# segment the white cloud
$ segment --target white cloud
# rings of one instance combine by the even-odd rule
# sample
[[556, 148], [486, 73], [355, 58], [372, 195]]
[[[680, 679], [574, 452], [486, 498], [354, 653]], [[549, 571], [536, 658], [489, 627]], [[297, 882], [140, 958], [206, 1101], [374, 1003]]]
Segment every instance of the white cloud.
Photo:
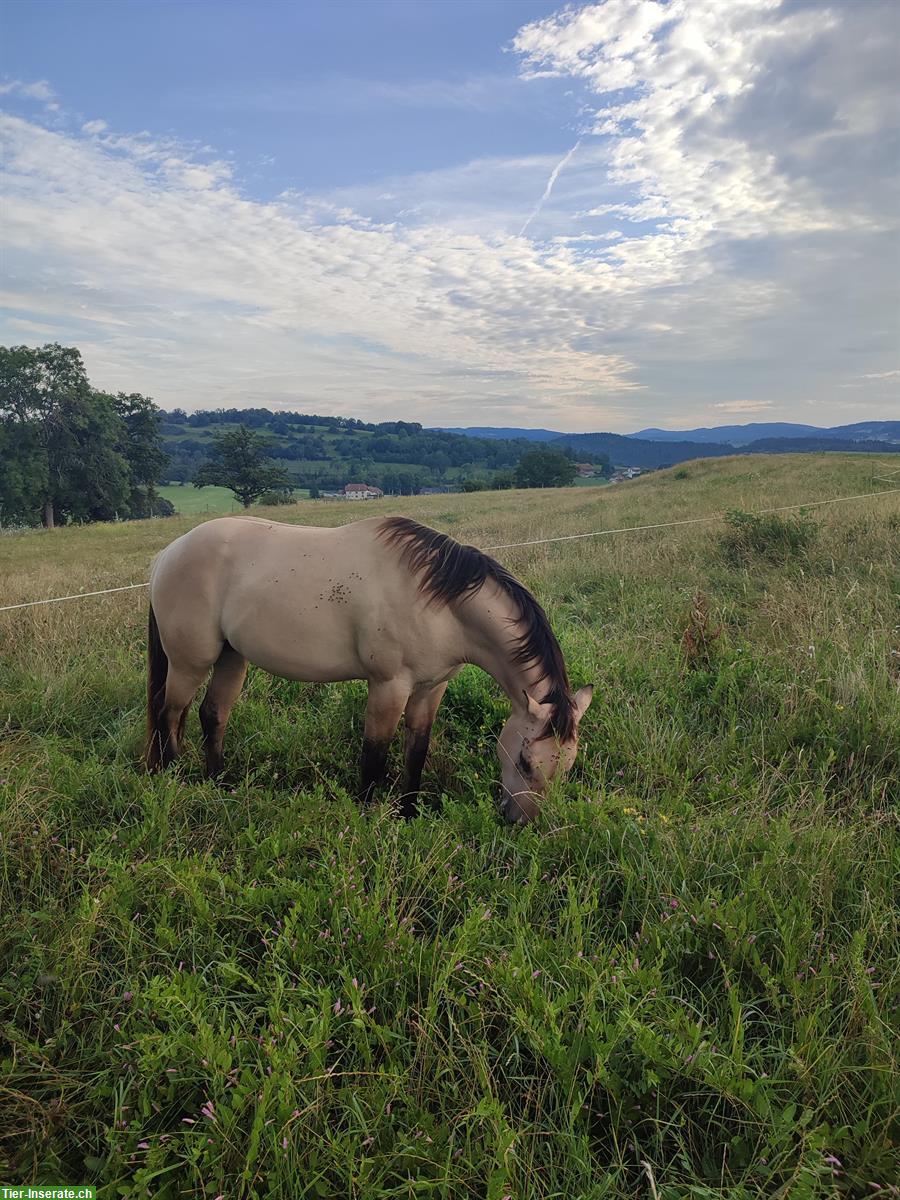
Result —
[[596, 297], [616, 289], [602, 265], [584, 268], [570, 249], [509, 237], [489, 239], [437, 227], [405, 228], [370, 221], [321, 201], [254, 202], [239, 193], [222, 164], [193, 163], [168, 143], [117, 136], [75, 138], [11, 117], [3, 121], [8, 161], [6, 223], [11, 273], [32, 281], [19, 303], [33, 315], [84, 325], [91, 353], [110, 384], [136, 386], [134, 360], [143, 360], [142, 385], [167, 403], [218, 403], [226, 391], [256, 401], [261, 395], [326, 395], [348, 412], [424, 405], [422, 416], [437, 422], [446, 398], [511, 403], [520, 398], [570, 413], [636, 386], [627, 357], [577, 344], [590, 332]]
[[59, 106], [56, 94], [46, 80], [29, 81], [15, 80], [7, 80], [0, 83], [0, 96], [8, 96], [37, 101], [43, 104], [48, 110], [55, 111]]
[[773, 407], [773, 403], [769, 401], [738, 400], [734, 401], [714, 403], [711, 407], [722, 411], [733, 413], [753, 413], [766, 410]]
[[821, 7], [784, 11], [779, 0], [674, 0], [667, 4], [655, 0], [610, 0], [575, 11], [569, 9], [523, 28], [513, 43], [526, 69], [583, 77], [601, 96], [613, 95], [613, 102], [597, 110], [592, 129], [611, 138], [609, 165], [611, 179], [638, 194], [636, 202], [596, 207], [593, 214], [664, 223], [660, 235], [687, 252], [721, 236], [746, 238], [871, 226], [872, 218], [852, 209], [832, 212], [816, 187], [779, 169], [774, 140], [759, 146], [740, 129], [741, 109], [757, 86], [765, 87], [772, 60], [788, 47], [793, 58], [822, 43], [838, 26], [838, 16]]
[[[596, 203], [581, 211], [580, 220], [630, 222], [634, 232], [606, 251], [610, 266], [634, 282], [623, 294], [623, 347], [634, 359], [650, 396], [692, 392], [690, 376], [703, 363], [702, 388], [712, 392], [780, 389], [780, 402], [838, 404], [835, 379], [860, 346], [891, 354], [896, 341], [885, 314], [896, 311], [899, 296], [895, 272], [897, 216], [896, 8], [874, 0], [864, 5], [788, 4], [778, 0], [608, 0], [576, 9], [568, 8], [523, 28], [513, 41], [524, 73], [578, 78], [597, 94], [596, 108], [582, 117], [607, 146], [607, 166]], [[667, 343], [667, 361], [634, 337], [635, 329], [672, 323], [682, 336]], [[612, 186], [621, 190], [621, 199], [602, 196]]]
[[[581, 141], [577, 155], [482, 157], [437, 170], [374, 180], [321, 196], [289, 191], [272, 203], [254, 199], [241, 185], [241, 170], [220, 151], [90, 120], [76, 133], [11, 116], [7, 121], [6, 276], [20, 320], [81, 345], [98, 384], [146, 390], [168, 405], [281, 404], [380, 418], [402, 415], [438, 424], [517, 423], [588, 429], [699, 421], [712, 405], [734, 413], [816, 406], [818, 420], [841, 419], [843, 379], [872, 379], [862, 394], [882, 397], [897, 353], [890, 316], [896, 309], [892, 136], [893, 77], [882, 6], [789, 5], [778, 0], [609, 0], [530, 24], [514, 40], [526, 75], [573, 76], [597, 94], [592, 111], [579, 113]], [[416, 102], [477, 107], [487, 93], [422, 82]], [[9, 84], [6, 95], [54, 103], [49, 85]], [[400, 85], [386, 103], [409, 104], [416, 86]], [[542, 188], [543, 200], [517, 237]], [[529, 85], [514, 81], [517, 105]]]

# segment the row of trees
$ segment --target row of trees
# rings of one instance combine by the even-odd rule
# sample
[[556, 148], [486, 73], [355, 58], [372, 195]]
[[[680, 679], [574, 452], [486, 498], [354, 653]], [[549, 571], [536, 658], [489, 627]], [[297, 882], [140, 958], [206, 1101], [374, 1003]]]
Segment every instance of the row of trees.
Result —
[[157, 495], [156, 484], [167, 461], [160, 432], [160, 410], [149, 398], [137, 393], [107, 393], [91, 388], [79, 350], [53, 343], [36, 349], [24, 346], [0, 347], [0, 523], [43, 524], [48, 528], [72, 520], [107, 520], [119, 517], [140, 517], [171, 512], [173, 507]]
[[[265, 439], [242, 424], [237, 429], [223, 430], [214, 435], [210, 455], [195, 477], [195, 486], [219, 485], [229, 488], [246, 508], [261, 497], [266, 502], [278, 502], [282, 499], [289, 499], [293, 484], [287, 473], [273, 462]], [[574, 481], [577, 467], [565, 453], [544, 449], [535, 449], [524, 454], [515, 471], [498, 473], [490, 483], [485, 480], [464, 480], [463, 491], [474, 491], [515, 487], [526, 488], [570, 486]], [[395, 486], [383, 488], [387, 493], [417, 494], [421, 485], [419, 478], [398, 474], [392, 481]], [[311, 495], [318, 495], [318, 487], [310, 488]]]
[[[320, 487], [341, 487], [348, 461], [334, 460], [315, 469], [308, 463], [309, 480], [293, 477], [272, 457], [285, 458], [283, 445], [273, 445], [257, 430], [270, 425], [274, 415], [263, 409], [240, 412], [241, 423], [233, 429], [236, 412], [221, 410], [201, 414], [163, 413], [149, 398], [138, 393], [106, 393], [90, 386], [79, 350], [53, 343], [40, 348], [0, 347], [0, 523], [56, 525], [68, 521], [90, 521], [169, 514], [173, 506], [156, 492], [158, 481], [173, 476], [200, 486], [225, 485], [247, 507], [262, 497], [268, 502], [289, 498], [293, 488], [307, 484], [314, 496]], [[357, 440], [366, 451], [377, 451], [382, 461], [421, 465], [420, 472], [383, 467], [375, 474], [372, 458], [359, 458], [349, 473], [390, 493], [415, 494], [430, 480], [433, 457], [443, 473], [453, 459], [472, 454], [472, 439], [426, 431], [418, 423], [390, 422], [375, 426], [344, 418], [311, 418], [301, 414], [278, 414], [279, 432], [319, 453], [335, 452], [319, 434], [295, 432], [315, 423], [339, 434], [342, 447]], [[522, 452], [522, 444], [481, 440], [486, 454], [481, 467], [493, 469], [491, 477], [464, 479], [463, 489], [567, 486], [576, 474], [571, 453], [540, 448]], [[203, 428], [205, 422], [216, 428], [212, 440], [192, 443], [190, 464], [169, 462], [162, 433], [174, 427]]]
[[577, 469], [570, 455], [560, 451], [538, 448], [524, 453], [514, 471], [498, 471], [490, 481], [478, 477], [464, 479], [462, 486], [464, 491], [471, 492], [491, 489], [502, 490], [513, 488], [546, 488], [571, 486], [577, 476]]

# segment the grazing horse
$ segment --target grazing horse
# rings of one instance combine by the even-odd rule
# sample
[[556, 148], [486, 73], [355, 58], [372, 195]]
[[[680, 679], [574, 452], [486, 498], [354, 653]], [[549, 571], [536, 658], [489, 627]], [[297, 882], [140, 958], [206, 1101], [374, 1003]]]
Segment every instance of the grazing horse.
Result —
[[502, 810], [508, 822], [530, 822], [552, 777], [571, 768], [576, 755], [578, 724], [591, 701], [593, 687], [571, 691], [560, 648], [541, 605], [509, 571], [484, 553], [404, 517], [372, 518], [333, 528], [305, 527], [252, 518], [226, 517], [203, 523], [171, 543], [154, 561], [150, 584], [147, 766], [151, 771], [169, 765], [180, 753], [188, 707], [211, 668], [213, 674], [200, 709], [208, 775], [222, 771], [224, 731], [250, 662], [284, 678], [315, 682], [367, 679], [368, 692], [361, 760], [362, 798], [367, 801], [385, 776], [389, 744], [403, 715], [406, 727], [404, 816], [413, 816], [432, 725], [449, 681], [466, 662], [480, 666], [500, 684], [513, 708], [499, 738], [503, 791]]

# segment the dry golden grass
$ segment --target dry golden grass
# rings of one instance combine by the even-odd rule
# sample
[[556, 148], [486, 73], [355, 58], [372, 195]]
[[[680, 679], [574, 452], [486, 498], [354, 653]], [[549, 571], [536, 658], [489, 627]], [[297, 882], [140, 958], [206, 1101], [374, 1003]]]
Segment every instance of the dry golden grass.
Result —
[[[747, 456], [694, 462], [623, 484], [603, 488], [496, 492], [400, 498], [364, 505], [316, 501], [252, 512], [281, 521], [329, 526], [384, 513], [407, 515], [480, 547], [718, 515], [733, 509], [753, 511], [885, 490], [900, 477], [893, 459], [838, 455]], [[764, 577], [767, 591], [751, 616], [756, 635], [774, 646], [805, 647], [827, 637], [846, 650], [868, 636], [882, 641], [893, 634], [891, 579], [897, 568], [900, 493], [813, 508], [809, 513], [821, 530], [814, 574], [758, 572], [731, 584], [746, 596]], [[195, 516], [25, 532], [0, 537], [0, 605], [145, 581], [153, 557], [163, 546], [205, 518]], [[660, 584], [666, 591], [685, 595], [708, 584], [709, 558], [723, 524], [713, 522], [494, 552], [530, 585], [547, 605], [600, 573], [620, 579], [623, 594], [637, 581]], [[144, 629], [146, 596], [137, 591], [0, 615], [0, 641], [34, 636], [47, 651], [101, 636], [107, 626]], [[848, 682], [860, 673], [859, 663], [845, 663]]]

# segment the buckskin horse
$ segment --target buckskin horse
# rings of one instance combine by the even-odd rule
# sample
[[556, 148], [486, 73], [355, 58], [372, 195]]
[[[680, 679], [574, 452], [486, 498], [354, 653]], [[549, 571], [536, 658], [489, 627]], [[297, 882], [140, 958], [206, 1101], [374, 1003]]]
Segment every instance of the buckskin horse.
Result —
[[188, 708], [211, 669], [213, 674], [200, 708], [207, 772], [213, 778], [222, 771], [224, 732], [250, 663], [290, 680], [317, 682], [364, 679], [369, 683], [361, 761], [361, 797], [367, 801], [385, 776], [389, 744], [403, 715], [405, 719], [405, 791], [400, 802], [402, 816], [414, 815], [433, 722], [448, 683], [465, 663], [476, 664], [492, 676], [505, 692], [513, 709], [497, 743], [502, 775], [502, 813], [509, 822], [530, 822], [552, 778], [570, 769], [576, 757], [578, 725], [591, 700], [593, 687], [571, 691], [560, 647], [542, 607], [523, 584], [488, 554], [401, 516], [367, 519], [334, 528], [297, 526], [254, 518], [224, 517], [201, 524], [174, 541], [157, 556], [151, 572], [148, 659], [148, 729], [146, 764], [151, 771], [166, 767], [180, 754]]

